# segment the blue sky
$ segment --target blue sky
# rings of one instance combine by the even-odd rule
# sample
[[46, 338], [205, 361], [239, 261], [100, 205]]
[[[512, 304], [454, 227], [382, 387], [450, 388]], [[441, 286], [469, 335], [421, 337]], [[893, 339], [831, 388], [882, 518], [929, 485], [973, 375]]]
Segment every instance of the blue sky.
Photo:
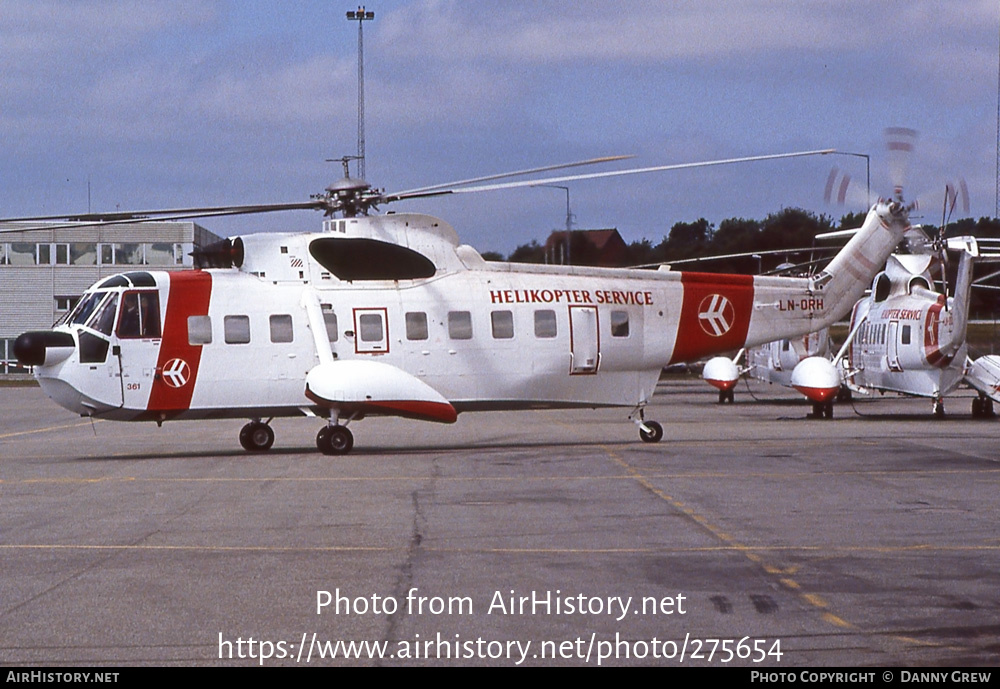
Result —
[[[999, 2], [977, 0], [884, 2], [827, 0], [610, 2], [396, 0], [365, 3], [377, 18], [365, 24], [367, 178], [373, 185], [395, 191], [493, 173], [614, 154], [635, 154], [636, 159], [602, 168], [655, 165], [829, 147], [870, 154], [873, 194], [892, 190], [882, 130], [890, 126], [912, 127], [920, 132], [905, 178], [907, 197], [920, 196], [929, 223], [938, 220], [944, 183], [963, 177], [969, 186], [972, 217], [995, 214]], [[324, 160], [356, 152], [357, 25], [344, 17], [356, 4], [331, 1], [85, 0], [70, 2], [0, 0], [0, 216], [86, 211], [89, 179], [91, 210], [300, 201], [340, 177], [340, 165]], [[628, 241], [646, 237], [656, 242], [678, 221], [756, 218], [792, 205], [835, 217], [863, 206], [863, 191], [846, 209], [824, 204], [823, 187], [833, 164], [847, 171], [864, 188], [865, 162], [840, 155], [569, 183], [578, 228], [617, 227]], [[565, 193], [558, 189], [532, 188], [398, 203], [393, 209], [431, 213], [453, 224], [464, 241], [482, 250], [508, 251], [565, 224]], [[298, 212], [230, 220], [207, 219], [201, 224], [221, 234], [275, 230], [318, 230], [319, 213]]]

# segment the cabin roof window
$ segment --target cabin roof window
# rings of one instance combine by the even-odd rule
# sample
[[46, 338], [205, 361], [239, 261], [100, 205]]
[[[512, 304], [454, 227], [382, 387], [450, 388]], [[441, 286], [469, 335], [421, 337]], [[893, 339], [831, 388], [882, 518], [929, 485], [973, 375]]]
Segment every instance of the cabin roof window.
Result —
[[368, 238], [349, 238], [345, 239], [321, 238], [313, 241], [309, 246], [310, 253], [317, 262], [334, 275], [343, 281], [366, 280], [395, 280], [429, 278], [437, 272], [434, 264], [425, 256], [407, 247]]

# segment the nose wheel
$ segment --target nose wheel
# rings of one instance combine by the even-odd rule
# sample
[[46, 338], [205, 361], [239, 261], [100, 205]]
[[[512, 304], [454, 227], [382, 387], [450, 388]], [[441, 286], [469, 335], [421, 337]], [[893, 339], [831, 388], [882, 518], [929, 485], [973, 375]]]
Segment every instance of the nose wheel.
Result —
[[316, 437], [316, 443], [319, 450], [325, 454], [330, 455], [340, 455], [347, 454], [353, 447], [353, 435], [346, 426], [338, 425], [329, 425], [321, 428]]
[[248, 452], [263, 452], [269, 450], [273, 444], [275, 436], [273, 431], [267, 423], [259, 420], [255, 420], [244, 425], [240, 432], [239, 437], [241, 446]]

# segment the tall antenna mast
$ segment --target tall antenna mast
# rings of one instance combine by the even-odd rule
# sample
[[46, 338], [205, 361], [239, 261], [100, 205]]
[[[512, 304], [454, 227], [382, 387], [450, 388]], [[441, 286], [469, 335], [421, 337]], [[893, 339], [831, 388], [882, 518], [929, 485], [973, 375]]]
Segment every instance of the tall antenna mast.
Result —
[[364, 116], [364, 72], [363, 49], [363, 20], [373, 20], [375, 15], [373, 11], [367, 11], [360, 5], [357, 11], [347, 11], [346, 16], [349, 21], [357, 21], [359, 26], [358, 43], [358, 148], [357, 155], [358, 175], [360, 179], [365, 179], [365, 139]]

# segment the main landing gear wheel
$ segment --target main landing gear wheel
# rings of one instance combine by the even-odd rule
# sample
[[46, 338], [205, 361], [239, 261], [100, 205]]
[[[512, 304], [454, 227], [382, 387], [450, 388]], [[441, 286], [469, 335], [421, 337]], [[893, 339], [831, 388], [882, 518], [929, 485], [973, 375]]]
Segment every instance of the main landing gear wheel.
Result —
[[273, 444], [275, 436], [273, 431], [268, 424], [258, 421], [252, 421], [243, 426], [239, 435], [240, 444], [247, 452], [261, 452], [269, 450]]
[[325, 454], [330, 455], [340, 455], [347, 454], [353, 447], [353, 434], [344, 426], [338, 425], [328, 426], [321, 428], [317, 435], [316, 440], [318, 449]]
[[934, 416], [939, 419], [945, 418], [945, 410], [943, 400], [939, 398], [934, 400], [933, 409]]
[[644, 421], [643, 424], [649, 429], [649, 433], [641, 427], [639, 427], [639, 434], [642, 441], [649, 443], [655, 443], [660, 441], [663, 436], [663, 428], [658, 422], [652, 421]]
[[972, 417], [978, 419], [991, 418], [995, 417], [992, 400], [986, 397], [981, 396], [973, 399], [972, 404]]

